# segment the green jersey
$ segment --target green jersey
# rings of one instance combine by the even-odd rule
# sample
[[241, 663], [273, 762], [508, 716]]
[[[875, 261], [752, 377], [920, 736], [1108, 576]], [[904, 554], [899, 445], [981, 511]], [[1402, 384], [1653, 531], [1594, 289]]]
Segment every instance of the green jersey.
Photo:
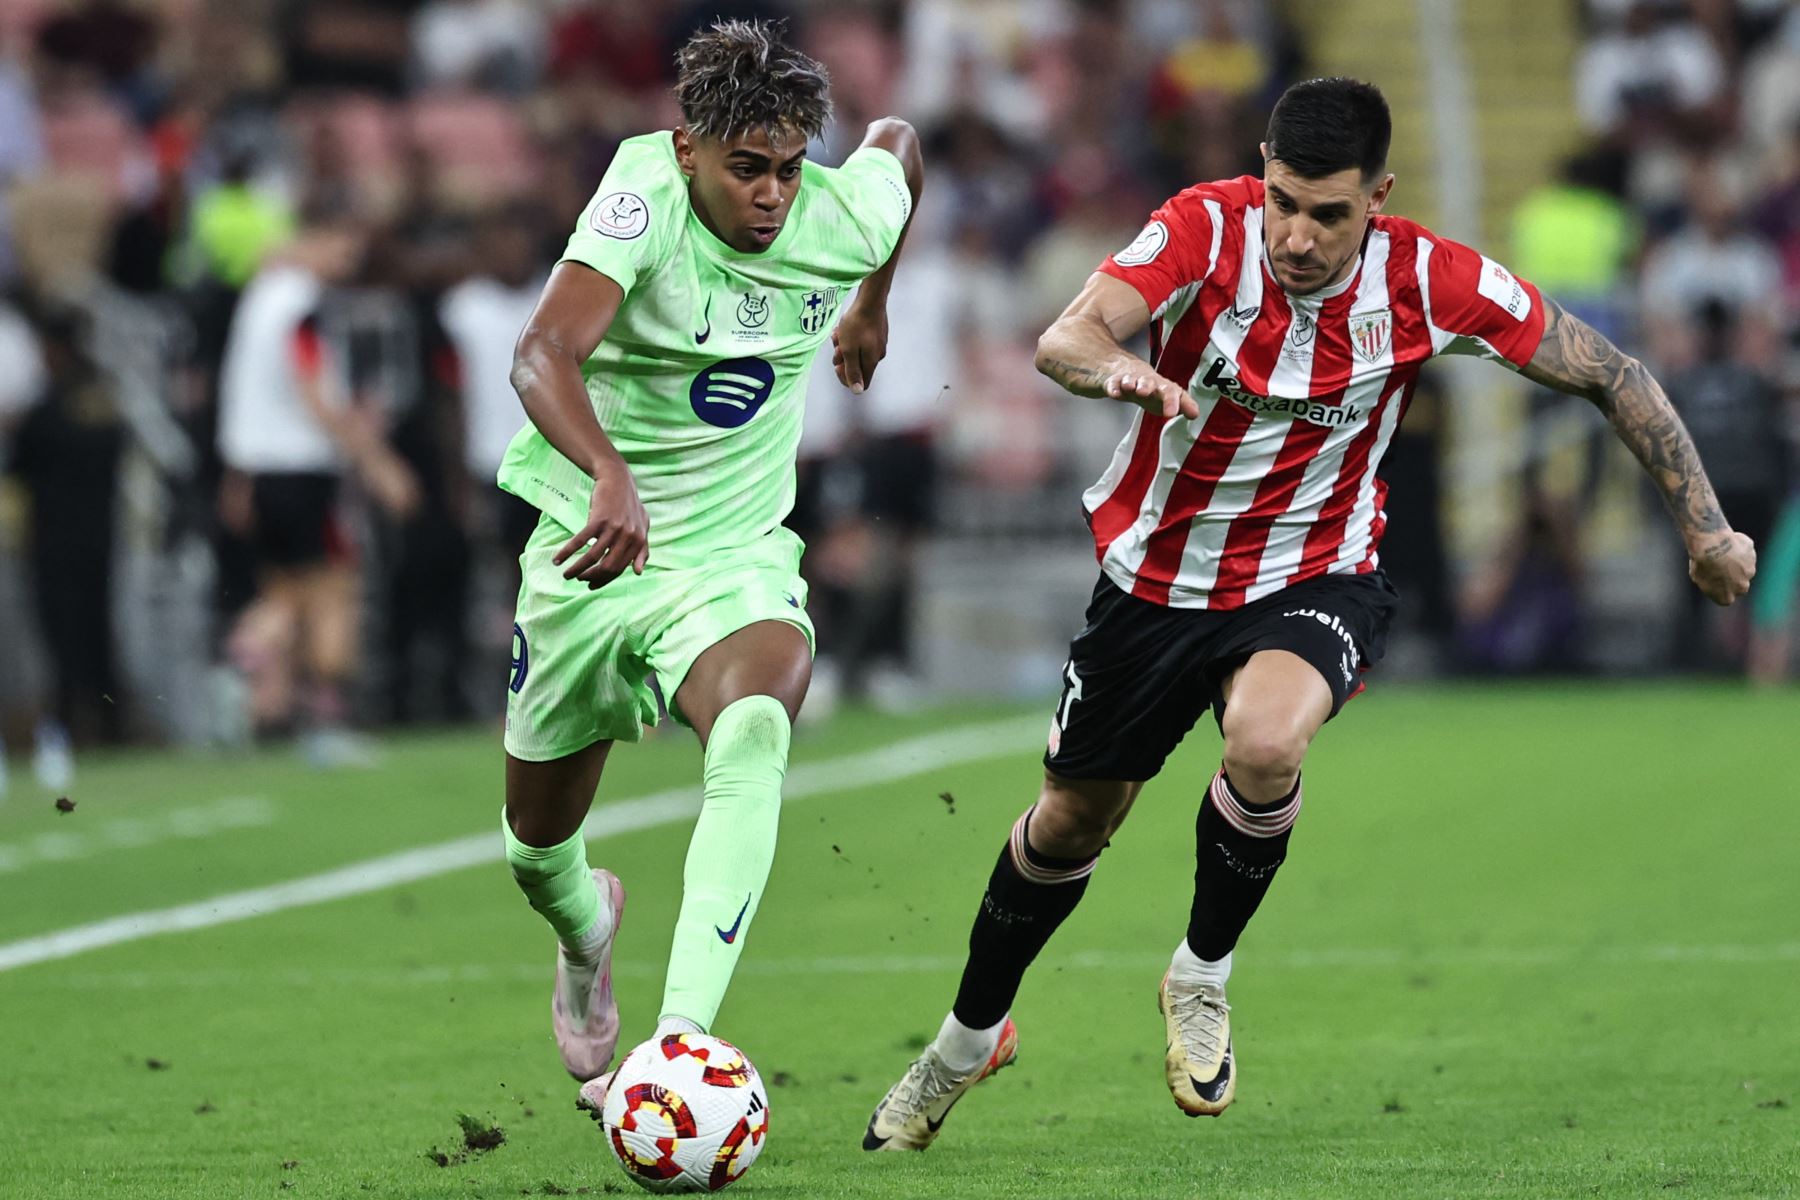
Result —
[[[708, 231], [693, 210], [670, 134], [665, 131], [624, 141], [563, 254], [612, 278], [626, 293], [617, 315], [582, 372], [598, 421], [629, 467], [649, 519], [650, 568], [701, 566], [711, 553], [745, 544], [773, 530], [791, 510], [806, 376], [845, 293], [888, 260], [910, 213], [911, 200], [900, 161], [883, 149], [860, 149], [838, 170], [806, 163], [792, 207], [775, 242], [760, 253], [737, 251]], [[499, 484], [573, 531], [585, 525], [593, 481], [529, 424], [511, 442], [499, 473]]]

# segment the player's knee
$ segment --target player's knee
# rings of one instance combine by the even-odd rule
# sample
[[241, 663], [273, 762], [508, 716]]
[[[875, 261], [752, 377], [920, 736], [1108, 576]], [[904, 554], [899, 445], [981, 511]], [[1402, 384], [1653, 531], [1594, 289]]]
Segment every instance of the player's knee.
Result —
[[1121, 805], [1095, 789], [1078, 790], [1053, 777], [1048, 777], [1031, 816], [1029, 834], [1033, 848], [1054, 857], [1079, 858], [1097, 854], [1115, 830]]
[[780, 806], [780, 783], [785, 774], [791, 737], [791, 723], [783, 703], [768, 695], [757, 695], [740, 699], [726, 706], [713, 725], [705, 748], [703, 778], [708, 798], [730, 792], [738, 803]]
[[1292, 787], [1299, 774], [1309, 740], [1298, 729], [1253, 725], [1242, 729], [1227, 728], [1223, 757], [1227, 775], [1248, 801], [1261, 802], [1277, 799]]

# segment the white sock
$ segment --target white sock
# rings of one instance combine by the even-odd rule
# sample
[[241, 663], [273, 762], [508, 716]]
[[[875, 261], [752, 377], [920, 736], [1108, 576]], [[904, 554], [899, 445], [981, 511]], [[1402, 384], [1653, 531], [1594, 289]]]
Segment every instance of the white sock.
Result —
[[1170, 979], [1188, 984], [1209, 984], [1223, 988], [1230, 975], [1232, 964], [1232, 953], [1228, 952], [1224, 957], [1216, 961], [1203, 960], [1193, 952], [1184, 936], [1179, 943], [1172, 957]]
[[947, 1015], [933, 1044], [939, 1057], [952, 1072], [958, 1075], [964, 1075], [981, 1067], [994, 1052], [998, 1044], [1005, 1018], [987, 1029], [973, 1029], [960, 1022], [953, 1013]]
[[698, 1024], [687, 1018], [673, 1015], [661, 1016], [653, 1036], [657, 1039], [684, 1034], [705, 1034], [706, 1030], [702, 1029]]

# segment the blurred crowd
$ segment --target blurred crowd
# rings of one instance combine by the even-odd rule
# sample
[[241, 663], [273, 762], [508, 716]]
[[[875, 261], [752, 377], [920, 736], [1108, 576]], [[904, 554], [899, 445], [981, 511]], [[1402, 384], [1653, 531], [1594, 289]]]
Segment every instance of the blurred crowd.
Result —
[[[66, 771], [70, 743], [149, 735], [222, 742], [293, 731], [319, 763], [354, 762], [367, 752], [353, 725], [495, 714], [507, 651], [518, 547], [534, 516], [491, 484], [503, 447], [523, 417], [507, 378], [513, 339], [619, 140], [678, 120], [668, 89], [674, 48], [715, 15], [789, 17], [794, 38], [831, 68], [837, 113], [813, 157], [841, 162], [872, 118], [898, 112], [924, 134], [930, 177], [893, 293], [889, 363], [854, 405], [823, 368], [813, 382], [795, 522], [806, 536], [824, 661], [818, 690], [902, 705], [916, 692], [917, 565], [929, 534], [1069, 540], [1076, 495], [1118, 435], [1117, 413], [1069, 403], [1030, 370], [1031, 343], [1104, 255], [1128, 242], [1151, 206], [1192, 181], [1260, 171], [1256, 149], [1270, 104], [1308, 64], [1281, 6], [1250, 0], [918, 0], [863, 3], [649, 0], [7, 0], [0, 16], [0, 622], [19, 630], [0, 665], [0, 734], [33, 752], [47, 784]], [[1734, 521], [1772, 525], [1788, 479], [1779, 392], [1800, 288], [1800, 15], [1783, 4], [1594, 4], [1576, 92], [1593, 144], [1517, 215], [1516, 267], [1654, 356], [1724, 480]], [[1508, 654], [1486, 622], [1509, 587], [1580, 587], [1556, 540], [1560, 509], [1548, 499], [1515, 554], [1456, 597], [1435, 521], [1427, 521], [1397, 574], [1416, 576], [1434, 624], [1471, 665], [1510, 670], [1578, 661]], [[1394, 451], [1418, 510], [1436, 505], [1435, 443], [1428, 435]]]
[[[1782, 0], [1585, 0], [1586, 40], [1574, 63], [1574, 95], [1585, 144], [1563, 162], [1557, 179], [1528, 197], [1512, 216], [1512, 266], [1583, 318], [1644, 358], [1665, 386], [1699, 447], [1728, 519], [1761, 548], [1760, 574], [1742, 611], [1716, 615], [1694, 589], [1686, 589], [1670, 641], [1671, 664], [1699, 670], [1745, 670], [1765, 681], [1786, 677], [1791, 660], [1789, 630], [1800, 589], [1800, 510], [1795, 503], [1800, 385], [1800, 8]], [[1594, 421], [1587, 471], [1559, 496], [1529, 477], [1518, 532], [1498, 563], [1475, 577], [1464, 607], [1465, 649], [1475, 664], [1503, 670], [1569, 670], [1584, 667], [1583, 574], [1577, 525], [1598, 483], [1607, 431]], [[1542, 416], [1563, 403], [1542, 396], [1533, 403]]]

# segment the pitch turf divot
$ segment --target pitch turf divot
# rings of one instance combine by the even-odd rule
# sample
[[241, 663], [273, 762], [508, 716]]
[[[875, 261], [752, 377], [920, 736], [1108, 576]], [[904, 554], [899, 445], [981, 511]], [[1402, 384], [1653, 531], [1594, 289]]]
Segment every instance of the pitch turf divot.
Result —
[[[0, 945], [0, 973], [162, 934], [198, 930], [393, 887], [502, 859], [503, 847], [497, 832], [474, 835], [369, 860], [276, 885], [224, 894], [189, 904], [114, 917]], [[1032, 716], [915, 737], [870, 750], [790, 767], [783, 790], [784, 803], [922, 775], [942, 768], [1027, 751], [1042, 736], [1043, 718]], [[582, 832], [590, 839], [689, 820], [698, 809], [698, 788], [679, 788], [603, 805], [590, 814]]]

